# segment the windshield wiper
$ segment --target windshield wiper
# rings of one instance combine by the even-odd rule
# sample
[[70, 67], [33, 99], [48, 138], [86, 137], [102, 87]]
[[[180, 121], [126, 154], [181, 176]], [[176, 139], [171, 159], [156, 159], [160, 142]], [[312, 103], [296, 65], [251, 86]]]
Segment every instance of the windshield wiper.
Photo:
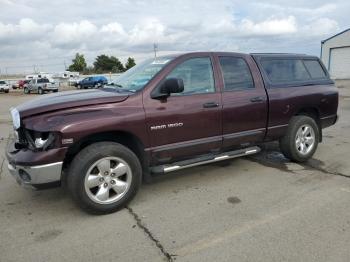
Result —
[[117, 89], [123, 92], [124, 91], [132, 93], [135, 93], [137, 91], [128, 89], [121, 88]]
[[107, 86], [114, 86], [122, 88], [123, 86], [119, 84], [115, 83], [109, 83], [111, 84], [107, 84]]
[[118, 93], [125, 92], [135, 93], [136, 91], [137, 90], [123, 89], [125, 88], [121, 85], [116, 83], [111, 83], [105, 86], [105, 88], [108, 88], [110, 86], [116, 87], [118, 88], [114, 88]]

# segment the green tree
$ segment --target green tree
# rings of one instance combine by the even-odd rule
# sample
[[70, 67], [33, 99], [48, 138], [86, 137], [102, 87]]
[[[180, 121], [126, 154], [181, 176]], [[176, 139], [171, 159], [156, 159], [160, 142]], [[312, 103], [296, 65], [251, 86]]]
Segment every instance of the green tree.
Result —
[[128, 61], [125, 63], [125, 70], [127, 70], [131, 68], [136, 65], [135, 60], [134, 58], [130, 57], [126, 60]]
[[104, 54], [97, 56], [94, 63], [93, 64], [96, 72], [100, 72], [98, 73], [105, 72], [114, 72], [114, 73], [118, 72], [122, 72], [124, 71], [124, 67], [122, 63], [119, 60], [119, 59], [114, 56], [110, 56], [110, 57]]
[[87, 66], [84, 55], [82, 54], [76, 53], [75, 57], [76, 58], [72, 59], [72, 63], [68, 68], [69, 71], [74, 71], [81, 72], [85, 70]]

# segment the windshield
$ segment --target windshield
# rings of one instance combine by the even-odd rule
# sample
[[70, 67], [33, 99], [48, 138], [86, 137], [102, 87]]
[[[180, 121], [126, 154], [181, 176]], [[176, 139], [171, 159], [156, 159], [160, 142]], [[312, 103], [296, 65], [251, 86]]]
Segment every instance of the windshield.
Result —
[[136, 92], [142, 89], [153, 77], [157, 73], [168, 63], [174, 58], [171, 57], [162, 57], [164, 58], [149, 59], [138, 65], [130, 69], [121, 75], [112, 80], [112, 82], [106, 87], [115, 87], [124, 90], [132, 92]]

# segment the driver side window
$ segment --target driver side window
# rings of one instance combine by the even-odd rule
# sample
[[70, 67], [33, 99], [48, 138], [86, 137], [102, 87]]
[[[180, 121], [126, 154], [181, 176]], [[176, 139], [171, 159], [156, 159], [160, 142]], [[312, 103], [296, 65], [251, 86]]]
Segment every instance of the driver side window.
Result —
[[181, 78], [184, 83], [184, 90], [182, 93], [172, 94], [173, 95], [185, 95], [196, 94], [211, 93], [215, 92], [215, 87], [214, 82], [213, 71], [211, 61], [209, 57], [203, 57], [199, 58], [194, 58], [187, 60], [176, 67], [166, 78]]

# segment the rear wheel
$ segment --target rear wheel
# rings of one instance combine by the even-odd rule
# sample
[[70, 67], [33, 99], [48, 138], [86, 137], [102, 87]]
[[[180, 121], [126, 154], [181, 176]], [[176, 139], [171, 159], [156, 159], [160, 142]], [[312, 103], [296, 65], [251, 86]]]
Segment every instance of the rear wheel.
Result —
[[29, 94], [30, 92], [30, 90], [26, 87], [24, 87], [24, 92], [25, 94]]
[[40, 86], [38, 89], [38, 94], [42, 95], [43, 93], [44, 95], [44, 92], [42, 88]]
[[9, 90], [5, 90], [5, 93], [9, 93]]
[[141, 165], [136, 155], [131, 150], [120, 144], [112, 142], [98, 142], [83, 149], [74, 159], [69, 169], [68, 178], [68, 187], [76, 203], [83, 209], [90, 213], [101, 214], [114, 212], [124, 207], [135, 195], [141, 183], [142, 173]]
[[282, 152], [285, 156], [293, 161], [298, 162], [304, 162], [311, 158], [315, 152], [317, 148], [319, 140], [319, 130], [317, 125], [314, 119], [310, 117], [306, 116], [294, 116], [290, 121], [286, 135], [280, 139], [280, 147]]

